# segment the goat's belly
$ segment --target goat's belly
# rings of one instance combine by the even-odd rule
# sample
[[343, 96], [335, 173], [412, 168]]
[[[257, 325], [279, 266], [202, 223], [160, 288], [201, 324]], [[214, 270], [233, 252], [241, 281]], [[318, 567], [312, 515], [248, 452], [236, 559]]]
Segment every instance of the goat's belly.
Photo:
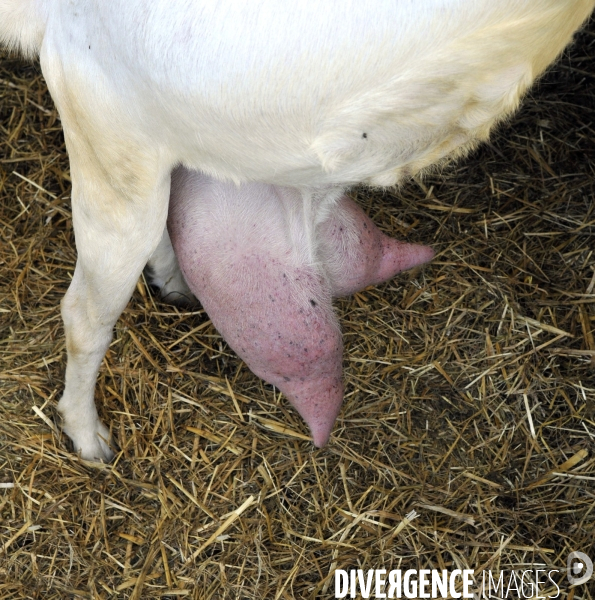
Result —
[[[78, 2], [63, 10], [79, 11], [55, 25], [66, 84], [97, 88], [102, 113], [111, 98], [133, 126], [162, 147], [170, 159], [222, 179], [263, 182], [294, 186], [348, 185], [361, 182], [388, 186], [444, 159], [463, 153], [488, 135], [493, 125], [516, 108], [523, 93], [569, 42], [573, 33], [592, 10], [595, 0], [426, 0], [418, 2], [307, 2], [290, 5], [276, 1], [206, 3], [144, 2], [128, 0], [114, 23], [114, 1], [93, 10], [106, 12], [103, 19], [85, 21]], [[64, 22], [74, 22], [65, 36]]]

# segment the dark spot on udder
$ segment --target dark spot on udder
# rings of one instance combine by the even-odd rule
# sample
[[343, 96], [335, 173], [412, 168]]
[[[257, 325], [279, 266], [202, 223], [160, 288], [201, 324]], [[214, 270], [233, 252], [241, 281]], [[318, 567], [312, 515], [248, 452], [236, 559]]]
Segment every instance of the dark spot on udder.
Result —
[[362, 138], [367, 139], [368, 135], [367, 137], [367, 133], [364, 132], [362, 135]]
[[283, 377], [283, 378], [285, 382], [290, 382], [291, 380], [291, 378], [286, 376]]
[[312, 306], [316, 306], [317, 304], [314, 299], [310, 299], [310, 303]]

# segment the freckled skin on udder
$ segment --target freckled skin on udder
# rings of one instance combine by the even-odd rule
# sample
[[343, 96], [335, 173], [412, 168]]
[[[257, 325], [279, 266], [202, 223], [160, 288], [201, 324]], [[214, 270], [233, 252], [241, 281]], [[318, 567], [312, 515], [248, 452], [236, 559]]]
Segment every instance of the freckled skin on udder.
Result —
[[[216, 258], [194, 262], [189, 264], [180, 256], [180, 265], [191, 288], [198, 297], [218, 330], [254, 373], [281, 390], [310, 426], [316, 445], [325, 444], [341, 404], [343, 391], [341, 381], [342, 343], [329, 295], [323, 290], [324, 280], [312, 267], [306, 274], [303, 269], [290, 271], [290, 265], [282, 265], [276, 257], [268, 256], [264, 248], [262, 254], [256, 255], [252, 251], [226, 269], [227, 276], [223, 282], [215, 273]], [[284, 281], [283, 285], [277, 287], [275, 281]], [[316, 293], [317, 301], [310, 297], [312, 292]]]
[[397, 273], [428, 261], [433, 257], [433, 250], [426, 246], [404, 243], [383, 234], [356, 203], [347, 197], [343, 197], [339, 201], [336, 212], [320, 226], [321, 245], [328, 260], [333, 296], [338, 297], [352, 294], [371, 285], [375, 285], [393, 277]]
[[[198, 182], [198, 188], [173, 185], [168, 226], [173, 246], [186, 281], [221, 334], [255, 374], [278, 388], [298, 411], [310, 428], [315, 445], [322, 446], [328, 439], [343, 398], [342, 367], [342, 340], [331, 302], [332, 297], [349, 294], [391, 277], [398, 271], [432, 258], [429, 248], [400, 243], [382, 234], [357, 205], [345, 197], [340, 199], [333, 213], [316, 231], [321, 259], [313, 264], [304, 264], [303, 256], [312, 256], [312, 248], [296, 248], [290, 244], [309, 239], [299, 228], [301, 222], [287, 218], [287, 205], [281, 202], [276, 187], [262, 184], [246, 184], [240, 187], [211, 180], [202, 174], [186, 172], [186, 182]], [[295, 202], [303, 202], [296, 191]], [[226, 210], [218, 210], [223, 201]]]

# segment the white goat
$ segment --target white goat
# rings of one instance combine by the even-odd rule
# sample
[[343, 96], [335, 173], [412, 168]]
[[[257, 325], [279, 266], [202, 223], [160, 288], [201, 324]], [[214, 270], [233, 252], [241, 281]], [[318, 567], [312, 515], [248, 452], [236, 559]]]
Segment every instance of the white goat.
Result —
[[[309, 0], [290, 2], [279, 0], [0, 0], [0, 41], [32, 57], [39, 53], [44, 76], [62, 119], [71, 166], [73, 218], [78, 254], [74, 277], [62, 305], [68, 352], [65, 392], [58, 406], [76, 450], [86, 459], [110, 459], [107, 428], [99, 421], [93, 399], [96, 376], [116, 321], [130, 297], [140, 273], [162, 239], [167, 216], [172, 168], [180, 164], [222, 181], [265, 183], [296, 188], [302, 196], [305, 225], [313, 238], [321, 214], [330, 214], [342, 188], [359, 183], [388, 187], [447, 157], [460, 155], [487, 137], [492, 126], [517, 107], [520, 97], [569, 42], [595, 5], [595, 0]], [[176, 268], [169, 259], [153, 264], [162, 272]], [[161, 281], [168, 281], [176, 273], [160, 272]], [[171, 250], [166, 239], [161, 246], [166, 256]]]

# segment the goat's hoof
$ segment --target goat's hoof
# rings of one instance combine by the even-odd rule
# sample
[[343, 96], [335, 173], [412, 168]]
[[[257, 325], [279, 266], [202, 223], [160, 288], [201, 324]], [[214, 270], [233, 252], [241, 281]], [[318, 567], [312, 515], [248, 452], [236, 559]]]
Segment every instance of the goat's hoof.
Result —
[[114, 458], [114, 452], [110, 446], [110, 436], [109, 431], [101, 421], [97, 421], [95, 427], [87, 431], [79, 429], [77, 430], [67, 427], [64, 428], [65, 433], [69, 436], [73, 443], [74, 451], [80, 455], [83, 460], [93, 462], [99, 462], [108, 463]]

